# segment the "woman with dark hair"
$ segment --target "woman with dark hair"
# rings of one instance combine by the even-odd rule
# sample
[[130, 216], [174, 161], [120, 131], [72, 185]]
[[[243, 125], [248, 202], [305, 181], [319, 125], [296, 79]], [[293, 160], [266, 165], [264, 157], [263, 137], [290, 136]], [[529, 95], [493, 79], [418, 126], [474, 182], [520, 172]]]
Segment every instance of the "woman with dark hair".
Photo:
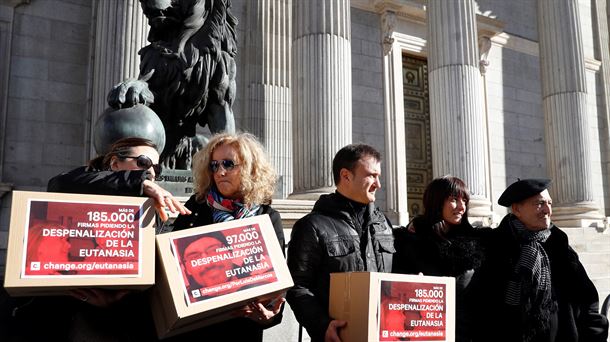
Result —
[[[280, 214], [270, 206], [277, 178], [276, 174], [261, 144], [253, 135], [246, 133], [231, 134], [223, 133], [212, 137], [204, 149], [196, 153], [193, 159], [194, 194], [185, 204], [194, 214], [187, 216], [181, 215], [176, 219], [174, 231], [260, 215], [268, 214], [272, 222], [279, 244], [283, 250], [285, 244]], [[231, 341], [262, 341], [263, 330], [281, 322], [284, 298], [279, 297], [269, 305], [254, 301], [245, 310], [236, 313], [236, 318], [208, 326], [192, 332], [177, 336], [176, 340], [190, 341], [195, 340], [217, 341], [226, 340], [229, 332]]]
[[475, 270], [480, 267], [483, 257], [483, 250], [480, 239], [490, 229], [475, 229], [468, 220], [468, 205], [470, 198], [467, 186], [460, 178], [449, 176], [433, 179], [426, 189], [423, 196], [424, 214], [414, 218], [407, 227], [396, 229], [395, 234], [395, 246], [397, 251], [394, 255], [393, 266], [393, 273], [420, 274], [431, 276], [450, 276], [456, 278], [456, 341], [469, 341], [468, 288]]
[[[18, 302], [12, 305], [12, 315], [9, 335], [13, 335], [18, 341], [40, 341], [44, 340], [65, 341], [114, 341], [157, 340], [146, 293], [140, 291], [90, 289], [75, 289], [69, 292], [69, 296], [58, 296], [38, 297], [30, 299], [24, 304]], [[128, 196], [145, 196], [153, 199], [161, 220], [167, 220], [167, 210], [185, 215], [191, 213], [172, 194], [155, 183], [155, 178], [161, 171], [159, 165], [159, 153], [154, 143], [146, 139], [135, 137], [127, 137], [113, 143], [109, 152], [90, 161], [87, 166], [82, 166], [54, 177], [48, 182], [48, 191], [54, 192]], [[53, 329], [31, 329], [31, 322], [44, 322]], [[49, 249], [54, 246], [44, 246]]]

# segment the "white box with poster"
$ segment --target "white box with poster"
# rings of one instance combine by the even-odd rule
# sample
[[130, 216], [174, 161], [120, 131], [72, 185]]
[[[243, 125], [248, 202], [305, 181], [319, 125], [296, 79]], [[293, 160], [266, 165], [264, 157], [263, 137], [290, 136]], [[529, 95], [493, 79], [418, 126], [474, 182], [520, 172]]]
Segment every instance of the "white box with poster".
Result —
[[378, 342], [407, 340], [412, 341], [455, 341], [455, 277], [437, 277], [370, 272], [348, 272], [346, 273], [332, 273], [329, 304], [329, 314], [334, 319], [347, 321], [347, 326], [339, 330], [342, 341], [359, 342], [377, 341]]
[[156, 284], [153, 290], [151, 303], [158, 336], [163, 338], [232, 318], [234, 311], [253, 301], [269, 302], [281, 293], [294, 285], [268, 214], [253, 217], [209, 225], [158, 235], [156, 239], [159, 259]]
[[61, 294], [68, 290], [80, 288], [131, 289], [145, 289], [154, 284], [155, 259], [154, 255], [155, 215], [151, 200], [147, 198], [39, 192], [14, 191], [12, 197], [11, 216], [4, 287], [12, 296]]

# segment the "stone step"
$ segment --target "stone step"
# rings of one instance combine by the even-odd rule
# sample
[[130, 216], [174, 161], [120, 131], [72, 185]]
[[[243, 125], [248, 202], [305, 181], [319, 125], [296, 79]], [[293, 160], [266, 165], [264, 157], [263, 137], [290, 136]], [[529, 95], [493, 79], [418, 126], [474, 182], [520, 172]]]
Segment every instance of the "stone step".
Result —
[[593, 241], [587, 242], [585, 247], [587, 251], [591, 252], [595, 252], [600, 251], [598, 252], [610, 251], [610, 237], [607, 238], [609, 239], [601, 239]]
[[610, 239], [607, 240], [603, 239], [598, 240], [571, 240], [570, 245], [577, 253], [586, 252], [603, 252], [610, 251]]
[[591, 278], [591, 280], [595, 286], [597, 290], [601, 300], [603, 300], [608, 293], [610, 293], [610, 276], [606, 276], [604, 277], [595, 277]]
[[594, 264], [598, 263], [603, 264], [610, 266], [610, 251], [600, 251], [596, 252], [582, 252], [578, 253], [579, 258], [582, 264]]
[[313, 208], [315, 201], [307, 200], [302, 200], [274, 199], [273, 202], [273, 208], [279, 212], [281, 216], [284, 229], [291, 229], [295, 222], [302, 217], [309, 213]]
[[610, 241], [610, 234], [608, 230], [601, 232], [594, 228], [588, 227], [586, 228], [561, 228], [561, 230], [567, 234], [570, 241], [571, 242], [575, 240], [581, 241], [584, 240], [600, 240]]
[[609, 293], [610, 291], [610, 277], [605, 276], [607, 277], [598, 276], [598, 277], [591, 278], [591, 280], [595, 286], [599, 294], [600, 293]]
[[610, 277], [610, 265], [607, 263], [585, 263], [587, 264], [583, 264], [587, 273], [590, 278], [599, 277]]
[[[604, 292], [599, 291], [599, 289], [598, 289], [599, 301], [600, 311], [605, 299], [610, 295], [610, 290], [607, 290]], [[609, 312], [610, 314], [610, 311]], [[610, 336], [609, 337], [610, 339]]]

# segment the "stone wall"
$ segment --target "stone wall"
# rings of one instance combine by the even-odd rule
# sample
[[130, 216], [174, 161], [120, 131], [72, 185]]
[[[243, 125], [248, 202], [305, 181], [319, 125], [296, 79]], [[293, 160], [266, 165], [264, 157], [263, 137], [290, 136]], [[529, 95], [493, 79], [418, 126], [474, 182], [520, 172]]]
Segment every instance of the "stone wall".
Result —
[[[84, 164], [87, 148], [84, 143], [86, 129], [87, 92], [91, 19], [91, 2], [87, 0], [59, 0], [55, 1], [33, 1], [29, 4], [16, 7], [13, 12], [10, 60], [8, 71], [9, 87], [7, 96], [6, 117], [6, 126], [1, 134], [5, 134], [1, 161], [2, 175], [0, 182], [10, 183], [18, 190], [44, 190], [49, 178], [67, 169]], [[0, 220], [0, 265], [4, 265], [10, 209], [10, 194], [1, 199]], [[4, 11], [13, 11], [7, 6], [2, 6]]]
[[501, 0], [476, 0], [481, 12], [491, 11], [492, 14], [505, 23], [505, 32], [526, 39], [536, 41], [538, 40], [537, 17], [537, 1], [533, 0], [513, 0], [509, 1]]
[[[352, 106], [353, 110], [352, 137], [354, 143], [361, 142], [369, 144], [379, 150], [385, 159], [384, 124], [383, 65], [381, 39], [381, 24], [379, 15], [358, 9], [352, 8], [351, 12], [352, 30], [351, 42], [352, 58]], [[384, 167], [382, 160], [381, 190], [377, 191], [376, 202], [380, 208], [385, 209], [385, 188], [387, 181], [383, 173]]]
[[490, 54], [490, 64], [487, 70], [488, 121], [489, 127], [491, 182], [492, 194], [491, 198], [495, 213], [502, 215], [507, 211], [497, 204], [497, 200], [506, 187], [518, 178], [537, 177], [546, 177], [546, 164], [544, 138], [544, 119], [542, 111], [542, 104], [538, 57], [527, 53], [505, 48], [492, 47]]

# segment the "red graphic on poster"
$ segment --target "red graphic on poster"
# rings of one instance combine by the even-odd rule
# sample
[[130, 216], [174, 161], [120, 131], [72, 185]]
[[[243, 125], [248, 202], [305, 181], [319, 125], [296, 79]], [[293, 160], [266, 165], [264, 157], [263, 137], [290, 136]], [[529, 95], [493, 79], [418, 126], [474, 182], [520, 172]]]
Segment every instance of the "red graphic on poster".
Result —
[[220, 231], [208, 232], [171, 239], [171, 245], [182, 273], [184, 288], [189, 305], [211, 298], [275, 282], [278, 280], [264, 240], [258, 224], [254, 224]]
[[379, 307], [380, 318], [379, 331], [379, 341], [441, 341], [447, 338], [446, 330], [446, 284], [381, 281], [381, 293]]
[[29, 204], [29, 215], [26, 227], [24, 256], [22, 268], [22, 277], [49, 276], [88, 276], [92, 275], [109, 276], [139, 276], [140, 269], [139, 264], [140, 221], [141, 211], [139, 206], [133, 205], [64, 202], [31, 200]]

